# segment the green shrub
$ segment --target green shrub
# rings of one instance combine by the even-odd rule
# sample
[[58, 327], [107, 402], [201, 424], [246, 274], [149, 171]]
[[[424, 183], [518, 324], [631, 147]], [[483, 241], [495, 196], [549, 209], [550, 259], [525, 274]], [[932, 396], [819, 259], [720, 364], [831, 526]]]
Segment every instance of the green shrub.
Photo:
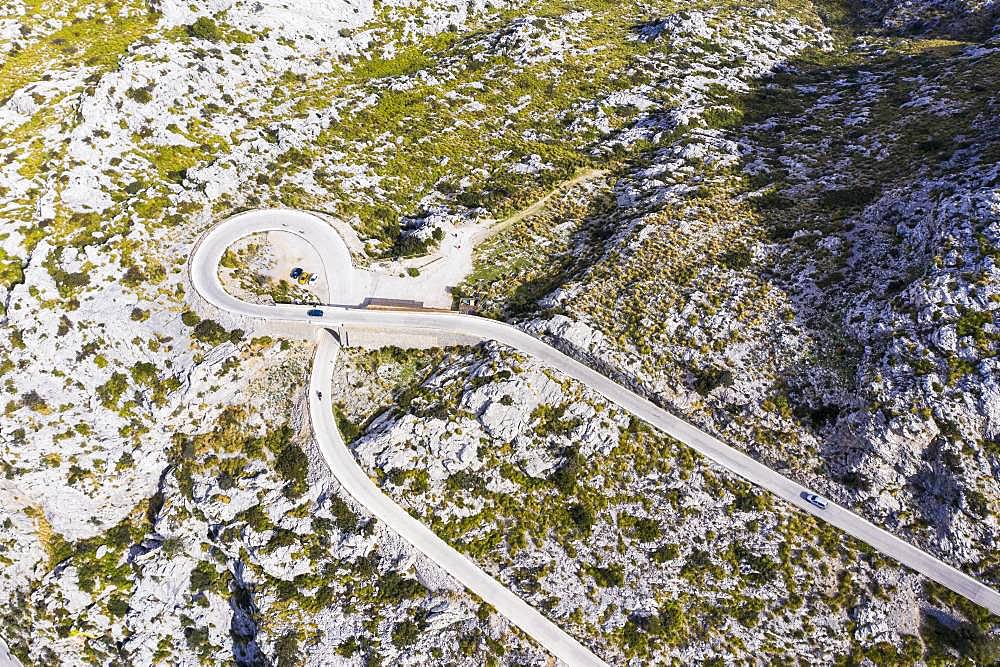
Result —
[[652, 559], [657, 563], [661, 564], [677, 558], [680, 553], [679, 545], [675, 544], [665, 544], [654, 550], [652, 554]]
[[170, 559], [184, 552], [185, 546], [183, 538], [176, 536], [172, 536], [165, 539], [161, 545], [161, 549], [164, 557]]
[[481, 494], [485, 492], [485, 482], [481, 476], [466, 470], [460, 470], [448, 477], [446, 481], [446, 488], [451, 491], [463, 490]]
[[135, 266], [130, 266], [126, 271], [122, 278], [122, 282], [129, 287], [135, 287], [146, 281], [146, 275], [142, 270]]
[[763, 601], [757, 598], [745, 598], [742, 603], [736, 611], [735, 616], [738, 621], [745, 627], [752, 628], [759, 624], [761, 613], [765, 606]]
[[469, 656], [471, 656], [477, 653], [481, 640], [479, 631], [474, 631], [461, 635], [459, 638], [459, 649], [462, 654]]
[[338, 645], [336, 652], [339, 656], [346, 657], [351, 657], [361, 650], [361, 645], [357, 636], [353, 636]]
[[392, 570], [379, 577], [378, 583], [379, 599], [383, 601], [397, 603], [410, 599], [423, 596], [426, 592], [424, 586], [414, 579], [404, 577]]
[[219, 576], [213, 564], [207, 561], [200, 561], [192, 571], [190, 575], [190, 587], [192, 591], [199, 592], [211, 588]]
[[782, 195], [780, 190], [773, 189], [758, 197], [749, 200], [757, 210], [763, 213], [769, 211], [787, 210], [791, 208], [796, 204], [793, 200]]
[[752, 255], [748, 247], [743, 246], [739, 246], [728, 250], [719, 257], [719, 264], [724, 268], [735, 271], [739, 271], [749, 268], [752, 263]]
[[338, 528], [344, 532], [354, 532], [357, 528], [359, 518], [342, 499], [336, 496], [329, 497], [330, 511]]
[[769, 496], [765, 493], [760, 493], [748, 488], [745, 490], [736, 494], [734, 505], [736, 509], [744, 512], [757, 511], [766, 511], [771, 505]]
[[144, 104], [152, 101], [153, 97], [148, 87], [140, 87], [138, 88], [130, 88], [125, 92], [126, 96], [135, 101]]
[[393, 643], [396, 647], [401, 648], [411, 645], [416, 641], [420, 633], [420, 629], [417, 623], [410, 619], [406, 619], [396, 625], [392, 631], [392, 639]]
[[630, 618], [626, 622], [622, 630], [622, 638], [625, 644], [633, 654], [637, 653], [641, 655], [645, 654], [648, 650], [648, 640], [646, 635], [641, 630], [638, 624]]
[[412, 234], [405, 234], [397, 237], [392, 249], [392, 254], [398, 258], [423, 255], [427, 253], [428, 249], [428, 245], [426, 241]]
[[670, 600], [659, 611], [657, 634], [664, 638], [671, 645], [676, 646], [684, 642], [688, 635], [687, 615], [681, 603], [676, 600]]
[[992, 323], [993, 316], [991, 312], [987, 311], [979, 311], [959, 306], [960, 316], [956, 323], [956, 333], [958, 337], [972, 337], [981, 348], [987, 344], [987, 336], [985, 330], [986, 325]]
[[584, 458], [578, 451], [574, 449], [568, 455], [563, 463], [552, 475], [550, 479], [564, 496], [573, 494], [576, 488], [577, 480], [580, 471], [585, 462]]
[[695, 378], [694, 387], [698, 393], [704, 396], [720, 386], [731, 386], [734, 380], [732, 372], [727, 369], [722, 369], [714, 367], [692, 369], [691, 373]]
[[876, 188], [869, 186], [857, 186], [849, 187], [849, 188], [830, 190], [823, 192], [820, 198], [821, 202], [825, 207], [832, 208], [860, 208], [872, 201], [878, 192]]
[[534, 409], [531, 415], [531, 420], [537, 422], [534, 429], [539, 436], [556, 435], [565, 435], [580, 425], [580, 419], [575, 417], [569, 418], [564, 417], [567, 408], [565, 404], [555, 407], [545, 404], [541, 404]]
[[634, 536], [642, 542], [652, 542], [660, 538], [661, 532], [660, 526], [655, 520], [647, 518], [641, 518], [635, 521], [634, 530]]
[[182, 313], [181, 318], [183, 324], [189, 327], [195, 327], [201, 320], [200, 316], [199, 316], [194, 312], [189, 310]]
[[80, 272], [72, 272], [61, 275], [60, 287], [71, 289], [74, 289], [85, 286], [90, 284], [90, 279], [87, 274]]
[[120, 619], [125, 617], [129, 608], [128, 600], [120, 596], [112, 596], [107, 603], [107, 609], [112, 616]]
[[947, 648], [953, 649], [976, 665], [996, 665], [1000, 658], [1000, 638], [985, 633], [979, 625], [969, 622], [961, 622], [952, 627], [944, 623], [934, 615], [925, 612], [920, 629], [920, 633], [926, 647], [925, 654], [926, 658], [948, 658]]
[[726, 105], [711, 107], [703, 113], [702, 119], [707, 127], [719, 129], [730, 128], [737, 126], [743, 120], [743, 110]]
[[276, 667], [296, 667], [299, 663], [300, 659], [299, 652], [299, 639], [297, 633], [293, 630], [289, 630], [276, 641], [274, 647]]
[[31, 390], [21, 395], [21, 401], [24, 406], [35, 412], [48, 412], [48, 407], [47, 402], [40, 396], [36, 390]]
[[623, 566], [616, 564], [612, 564], [605, 567], [595, 566], [591, 567], [591, 573], [598, 585], [604, 588], [624, 585], [624, 575]]
[[158, 369], [155, 364], [148, 362], [137, 362], [130, 370], [131, 376], [136, 383], [151, 386], [157, 384], [158, 376]]
[[591, 532], [594, 521], [594, 515], [591, 509], [583, 504], [577, 503], [570, 506], [568, 512], [579, 534], [586, 537]]
[[200, 656], [206, 659], [212, 650], [212, 646], [209, 640], [209, 630], [207, 627], [203, 628], [197, 628], [193, 626], [188, 626], [184, 628], [184, 633], [188, 646]]
[[284, 492], [287, 498], [297, 498], [307, 491], [308, 459], [298, 444], [288, 443], [279, 453], [276, 459], [276, 469], [287, 482]]
[[192, 37], [212, 41], [216, 41], [222, 36], [218, 26], [214, 20], [208, 17], [199, 17], [195, 22], [187, 27], [188, 34]]
[[113, 408], [117, 405], [118, 401], [128, 386], [128, 378], [122, 373], [118, 372], [114, 372], [108, 381], [98, 387], [96, 391], [103, 405], [108, 408]]
[[712, 561], [709, 552], [701, 549], [694, 549], [689, 555], [687, 560], [681, 569], [681, 575], [690, 580], [695, 580], [700, 578], [704, 574], [712, 569]]
[[229, 333], [219, 324], [213, 320], [208, 319], [198, 322], [193, 331], [193, 337], [202, 342], [212, 345], [218, 345], [229, 340]]
[[345, 442], [349, 444], [358, 438], [361, 433], [361, 427], [357, 424], [350, 420], [339, 406], [334, 406], [334, 416], [339, 430]]

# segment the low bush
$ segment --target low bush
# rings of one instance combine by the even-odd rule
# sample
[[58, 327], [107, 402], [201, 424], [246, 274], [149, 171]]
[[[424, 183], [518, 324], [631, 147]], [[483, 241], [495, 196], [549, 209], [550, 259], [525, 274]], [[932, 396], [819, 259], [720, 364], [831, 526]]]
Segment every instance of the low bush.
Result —
[[379, 598], [383, 601], [398, 603], [405, 600], [423, 596], [426, 592], [424, 586], [417, 581], [403, 576], [394, 571], [389, 571], [380, 577], [378, 581]]
[[624, 585], [624, 571], [621, 565], [616, 564], [612, 564], [605, 567], [595, 566], [590, 568], [591, 574], [598, 585], [604, 588]]
[[410, 619], [406, 619], [395, 626], [392, 631], [392, 640], [394, 645], [398, 648], [403, 648], [412, 644], [416, 641], [420, 633], [420, 629], [417, 623]]
[[[232, 334], [214, 320], [201, 320], [194, 326], [193, 337], [201, 342], [215, 346], [223, 343], [232, 339]], [[242, 333], [237, 330], [233, 330], [239, 333], [239, 338], [242, 338]]]
[[221, 33], [217, 24], [214, 20], [208, 17], [200, 17], [192, 24], [187, 26], [187, 32], [192, 37], [212, 41], [216, 41], [221, 37]]

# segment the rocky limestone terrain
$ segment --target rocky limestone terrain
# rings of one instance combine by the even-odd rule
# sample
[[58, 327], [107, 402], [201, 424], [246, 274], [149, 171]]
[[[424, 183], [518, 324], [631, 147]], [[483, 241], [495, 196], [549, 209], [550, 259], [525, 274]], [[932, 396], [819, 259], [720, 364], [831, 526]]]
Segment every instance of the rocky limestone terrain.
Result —
[[[585, 642], [614, 663], [729, 661], [750, 654], [774, 661], [809, 654], [822, 663], [850, 655], [905, 661], [920, 655], [920, 608], [933, 589], [862, 545], [780, 504], [668, 438], [662, 438], [602, 399], [516, 353], [491, 345], [471, 351], [458, 349], [434, 354], [363, 355], [344, 365], [346, 376], [375, 374], [389, 391], [386, 410], [373, 409], [361, 427], [343, 415], [358, 459], [390, 495]], [[333, 391], [349, 385], [337, 377]]]
[[[617, 230], [605, 255], [540, 303], [556, 314], [529, 324], [632, 378], [634, 382], [779, 469], [785, 469], [985, 579], [997, 582], [997, 552], [983, 547], [997, 541], [997, 378], [998, 193], [991, 118], [996, 110], [995, 86], [976, 83], [996, 74], [995, 54], [989, 49], [938, 44], [937, 51], [858, 69], [851, 65], [810, 67], [805, 74], [778, 73], [715, 127], [696, 132], [653, 154], [653, 162], [616, 181], [617, 208], [585, 220], [590, 229], [613, 220], [628, 227]], [[933, 91], [968, 90], [967, 99], [937, 98]], [[645, 212], [658, 197], [668, 204]]]
[[[216, 219], [256, 205], [315, 209], [354, 228], [359, 265], [434, 252], [431, 218], [477, 224], [504, 218], [553, 192], [543, 207], [483, 242], [473, 272], [459, 288], [485, 314], [518, 322], [741, 448], [996, 586], [1000, 392], [997, 381], [1000, 220], [996, 3], [985, 2], [746, 3], [499, 0], [110, 2], [8, 1], [0, 9], [0, 528], [0, 639], [23, 664], [545, 664], [549, 656], [352, 503], [318, 458], [303, 408], [310, 344], [274, 338], [235, 318], [204, 319], [191, 311], [185, 265], [193, 243]], [[509, 349], [347, 353], [333, 388], [341, 430], [386, 491], [611, 663], [989, 664], [997, 659], [997, 619], [755, 490]], [[308, 301], [314, 296], [253, 286], [268, 259], [248, 257], [223, 271], [256, 298]]]

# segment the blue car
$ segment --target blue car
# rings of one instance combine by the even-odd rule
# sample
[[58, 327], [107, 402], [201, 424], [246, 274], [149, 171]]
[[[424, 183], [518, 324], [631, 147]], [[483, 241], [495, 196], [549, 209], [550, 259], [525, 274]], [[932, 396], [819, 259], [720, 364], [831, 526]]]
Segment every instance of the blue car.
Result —
[[307, 315], [311, 317], [321, 317], [324, 315], [324, 311], [319, 309], [311, 309], [307, 311]]
[[303, 273], [303, 269], [300, 267], [296, 267], [291, 270], [290, 275], [291, 279], [298, 279]]

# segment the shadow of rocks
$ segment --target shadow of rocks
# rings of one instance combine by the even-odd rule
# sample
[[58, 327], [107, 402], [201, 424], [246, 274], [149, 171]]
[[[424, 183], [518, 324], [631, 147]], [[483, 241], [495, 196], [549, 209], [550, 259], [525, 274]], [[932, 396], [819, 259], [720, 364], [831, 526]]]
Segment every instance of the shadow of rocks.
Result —
[[[765, 259], [752, 265], [760, 277], [785, 292], [795, 312], [791, 324], [819, 350], [808, 359], [791, 353], [781, 372], [792, 412], [819, 440], [826, 477], [835, 481], [826, 491], [912, 540], [950, 553], [962, 539], [980, 545], [959, 550], [959, 560], [973, 560], [996, 536], [973, 510], [977, 485], [989, 483], [991, 466], [979, 450], [986, 410], [977, 393], [977, 361], [960, 361], [963, 352], [948, 328], [965, 310], [985, 305], [975, 285], [989, 274], [982, 256], [994, 252], [1000, 220], [984, 203], [1000, 183], [1000, 135], [991, 121], [1000, 111], [1000, 57], [975, 46], [925, 41], [881, 40], [876, 48], [858, 40], [855, 49], [839, 55], [810, 52], [778, 69], [743, 100], [742, 123], [729, 129], [741, 138], [747, 186], [742, 194], [752, 206]], [[951, 35], [952, 28], [991, 33], [997, 20], [996, 8], [965, 12], [966, 3], [938, 3], [934, 21], [898, 31]], [[874, 19], [880, 33], [896, 5], [859, 6], [848, 28], [855, 32]], [[995, 584], [1000, 580], [997, 564], [970, 562], [968, 570]], [[983, 364], [996, 354], [995, 341], [972, 354]]]
[[915, 2], [908, 2], [877, 0], [862, 0], [855, 5], [858, 17], [872, 29], [888, 34], [902, 36], [916, 36], [976, 41], [986, 40], [995, 31], [1000, 15], [1000, 4], [982, 0], [922, 0]]
[[231, 593], [229, 602], [232, 613], [230, 632], [233, 644], [233, 657], [235, 664], [244, 667], [270, 667], [272, 663], [262, 652], [257, 642], [258, 627], [255, 617], [259, 612], [253, 598], [252, 584], [245, 581], [243, 574], [244, 567], [241, 562], [235, 562], [232, 581], [230, 587]]

